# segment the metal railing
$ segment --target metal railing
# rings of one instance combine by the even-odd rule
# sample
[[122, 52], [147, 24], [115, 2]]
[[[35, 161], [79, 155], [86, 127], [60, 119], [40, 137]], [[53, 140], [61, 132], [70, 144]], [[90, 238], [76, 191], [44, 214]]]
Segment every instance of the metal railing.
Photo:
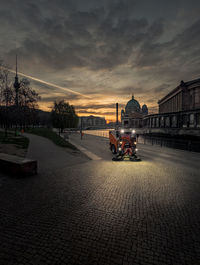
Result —
[[156, 145], [162, 147], [167, 147], [177, 149], [192, 151], [196, 152], [200, 152], [200, 141], [196, 140], [181, 139], [173, 138], [160, 137], [152, 136], [140, 135], [138, 139], [138, 143], [139, 143], [147, 145]]

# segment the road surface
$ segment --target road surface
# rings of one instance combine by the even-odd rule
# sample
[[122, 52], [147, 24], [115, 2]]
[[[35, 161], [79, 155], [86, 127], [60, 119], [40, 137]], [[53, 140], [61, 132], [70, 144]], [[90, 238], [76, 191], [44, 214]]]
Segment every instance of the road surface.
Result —
[[[137, 146], [138, 150], [138, 154], [142, 159], [143, 162], [142, 165], [147, 161], [153, 161], [156, 163], [161, 160], [164, 165], [170, 163], [170, 166], [173, 166], [175, 162], [175, 164], [180, 164], [180, 167], [187, 165], [188, 168], [195, 169], [195, 168], [200, 169], [200, 153], [190, 152], [182, 150], [175, 149], [157, 146], [157, 145], [152, 146], [150, 145], [138, 144]], [[70, 135], [70, 140], [75, 143], [84, 148], [90, 151], [99, 157], [103, 160], [111, 161], [113, 156], [109, 149], [109, 139], [105, 137], [101, 137], [93, 135], [89, 135], [85, 134], [81, 140], [79, 133], [75, 133]]]
[[[0, 264], [12, 264], [107, 264], [135, 265], [166, 264], [199, 264], [200, 254], [200, 154], [148, 146], [138, 146], [142, 162], [115, 162], [111, 161], [112, 156], [108, 149], [108, 141], [104, 138], [84, 135], [82, 142], [76, 134], [69, 138], [100, 159], [92, 160], [77, 154], [76, 161], [71, 157], [72, 164], [67, 163], [67, 152], [66, 156], [66, 166], [63, 157], [63, 149], [57, 149], [54, 155], [53, 165], [47, 166], [48, 156], [54, 148], [53, 144], [45, 139], [34, 140], [34, 144], [29, 151], [29, 156], [40, 158], [40, 174], [36, 177], [21, 179], [9, 178], [4, 176], [0, 177], [0, 200], [1, 204], [0, 235]], [[49, 163], [52, 164], [52, 156]]]

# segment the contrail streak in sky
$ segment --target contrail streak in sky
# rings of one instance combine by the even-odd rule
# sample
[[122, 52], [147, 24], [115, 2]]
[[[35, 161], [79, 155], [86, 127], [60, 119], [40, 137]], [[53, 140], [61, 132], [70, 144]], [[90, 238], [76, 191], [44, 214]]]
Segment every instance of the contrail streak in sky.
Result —
[[[59, 86], [55, 84], [50, 83], [40, 79], [27, 75], [18, 72], [19, 75], [26, 77], [37, 82], [48, 85], [52, 87], [55, 87], [62, 90], [66, 92], [66, 91], [71, 93], [74, 94], [87, 98], [91, 98], [90, 97], [83, 94], [79, 92], [71, 90], [71, 89]], [[10, 69], [5, 68], [8, 70], [13, 73], [15, 73], [15, 71]]]

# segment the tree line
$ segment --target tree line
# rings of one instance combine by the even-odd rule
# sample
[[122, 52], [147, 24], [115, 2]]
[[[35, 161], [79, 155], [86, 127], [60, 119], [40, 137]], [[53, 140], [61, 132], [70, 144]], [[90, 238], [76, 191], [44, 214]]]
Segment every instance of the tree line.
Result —
[[1, 64], [0, 67], [0, 127], [5, 129], [5, 135], [7, 135], [7, 131], [11, 128], [17, 130], [21, 129], [25, 130], [26, 128], [40, 126], [52, 126], [56, 128], [59, 128], [61, 132], [66, 128], [73, 128], [77, 127], [78, 123], [78, 117], [75, 112], [75, 108], [71, 105], [63, 100], [54, 102], [51, 112], [46, 119], [41, 118], [42, 115], [40, 115], [42, 111], [38, 107], [38, 102], [40, 98], [39, 94], [31, 87], [31, 83], [28, 79], [24, 78], [18, 81], [19, 85], [18, 91], [16, 90], [13, 84], [13, 77], [10, 72], [5, 66]]

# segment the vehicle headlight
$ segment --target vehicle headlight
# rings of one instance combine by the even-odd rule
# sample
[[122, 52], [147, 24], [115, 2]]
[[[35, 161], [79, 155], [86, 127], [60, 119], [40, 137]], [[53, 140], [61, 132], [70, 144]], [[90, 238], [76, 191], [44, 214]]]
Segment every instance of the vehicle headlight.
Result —
[[132, 134], [135, 134], [135, 130], [132, 130]]
[[124, 133], [124, 129], [121, 129], [120, 133], [121, 131], [122, 135]]

